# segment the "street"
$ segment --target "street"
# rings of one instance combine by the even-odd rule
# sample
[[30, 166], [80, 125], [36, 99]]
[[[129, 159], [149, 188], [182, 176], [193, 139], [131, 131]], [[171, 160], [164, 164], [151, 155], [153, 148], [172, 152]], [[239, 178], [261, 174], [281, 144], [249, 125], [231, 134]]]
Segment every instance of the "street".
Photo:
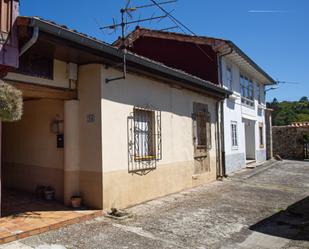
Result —
[[8, 244], [0, 247], [7, 249], [22, 249], [37, 248], [41, 249], [62, 248], [163, 248], [182, 248], [263, 249], [282, 248], [309, 249], [309, 162], [293, 161], [267, 163], [254, 169], [245, 169], [224, 180], [148, 202], [126, 210], [133, 216], [127, 219], [119, 220], [103, 217], [99, 217], [95, 219]]

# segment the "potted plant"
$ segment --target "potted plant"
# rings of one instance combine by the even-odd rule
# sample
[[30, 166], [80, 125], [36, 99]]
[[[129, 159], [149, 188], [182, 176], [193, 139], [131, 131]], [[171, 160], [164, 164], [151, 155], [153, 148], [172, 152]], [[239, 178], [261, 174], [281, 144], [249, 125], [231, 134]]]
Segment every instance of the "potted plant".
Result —
[[82, 197], [79, 195], [75, 195], [71, 197], [71, 204], [73, 208], [80, 208], [81, 206], [82, 201]]
[[44, 193], [45, 200], [46, 200], [50, 201], [54, 199], [55, 195], [55, 189], [53, 187], [49, 186], [45, 188]]

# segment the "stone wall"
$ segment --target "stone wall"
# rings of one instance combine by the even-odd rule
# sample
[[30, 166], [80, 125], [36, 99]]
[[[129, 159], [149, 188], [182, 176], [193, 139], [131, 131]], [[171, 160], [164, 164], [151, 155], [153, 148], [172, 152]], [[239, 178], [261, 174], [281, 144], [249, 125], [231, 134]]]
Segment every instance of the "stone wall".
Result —
[[272, 128], [273, 142], [273, 151], [274, 155], [280, 155], [282, 158], [287, 159], [296, 159], [303, 160], [304, 158], [304, 152], [303, 137], [305, 134], [309, 134], [309, 127], [305, 128], [288, 126], [278, 126]]

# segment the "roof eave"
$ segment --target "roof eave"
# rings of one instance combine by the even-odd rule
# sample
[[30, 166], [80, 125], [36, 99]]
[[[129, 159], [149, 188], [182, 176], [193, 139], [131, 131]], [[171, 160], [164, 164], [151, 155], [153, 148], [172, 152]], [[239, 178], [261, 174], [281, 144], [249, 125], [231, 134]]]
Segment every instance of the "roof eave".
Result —
[[[177, 85], [177, 81], [185, 82], [191, 87], [198, 88], [209, 91], [210, 95], [218, 98], [223, 99], [228, 97], [233, 93], [221, 87], [193, 76], [186, 74], [163, 65], [159, 64], [153, 62], [130, 53], [127, 56], [127, 61], [140, 66], [145, 70], [149, 70], [153, 73], [159, 73], [168, 79], [173, 79]], [[53, 35], [58, 37], [101, 52], [108, 55], [113, 57], [118, 60], [122, 58], [123, 55], [121, 51], [114, 47], [108, 44], [83, 35], [79, 33], [72, 31], [62, 27], [34, 17], [20, 17], [24, 19], [28, 19], [27, 25], [30, 27], [38, 27], [40, 31]], [[23, 20], [23, 21], [25, 25], [25, 20]], [[183, 84], [179, 84], [183, 86]]]
[[239, 48], [236, 44], [229, 40], [225, 41], [232, 47], [235, 52], [236, 52], [242, 57], [254, 68], [267, 79], [268, 82], [264, 82], [265, 85], [273, 85], [278, 83], [269, 75], [258, 65], [247, 55]]

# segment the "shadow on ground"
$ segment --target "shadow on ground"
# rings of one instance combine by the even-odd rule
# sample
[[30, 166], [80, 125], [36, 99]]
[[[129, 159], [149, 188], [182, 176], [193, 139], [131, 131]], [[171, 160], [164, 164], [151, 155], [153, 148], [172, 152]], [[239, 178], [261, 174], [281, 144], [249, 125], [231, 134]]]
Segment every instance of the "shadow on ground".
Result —
[[52, 211], [68, 211], [73, 209], [65, 206], [60, 202], [54, 200], [52, 201], [47, 201], [41, 198], [37, 198], [39, 197], [34, 194], [10, 189], [3, 189], [2, 196], [2, 216], [5, 217], [9, 216], [16, 217], [27, 216], [31, 213], [32, 216], [36, 216], [37, 212]]
[[273, 236], [294, 240], [309, 241], [309, 197], [308, 197], [290, 206], [285, 210], [283, 210], [255, 224], [250, 227], [250, 230]]

